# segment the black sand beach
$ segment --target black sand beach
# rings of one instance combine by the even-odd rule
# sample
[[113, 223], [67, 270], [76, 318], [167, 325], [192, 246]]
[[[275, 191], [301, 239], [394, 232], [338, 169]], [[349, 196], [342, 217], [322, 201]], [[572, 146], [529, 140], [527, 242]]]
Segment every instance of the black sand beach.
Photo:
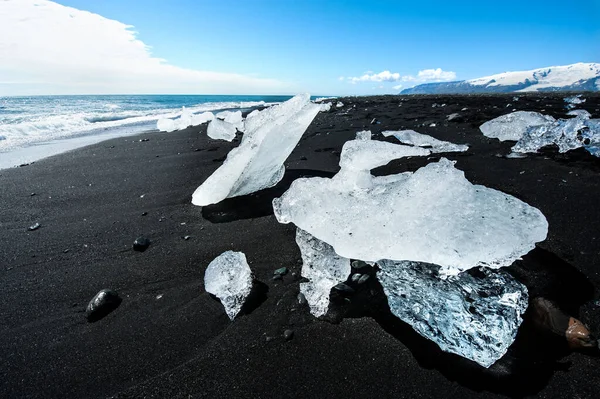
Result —
[[[286, 178], [275, 188], [201, 209], [190, 204], [192, 192], [219, 166], [229, 150], [239, 144], [208, 139], [205, 125], [171, 133], [150, 132], [138, 136], [115, 139], [36, 162], [28, 166], [0, 171], [0, 381], [0, 398], [140, 398], [213, 397], [234, 398], [393, 398], [567, 397], [598, 398], [600, 358], [594, 354], [570, 353], [562, 340], [544, 339], [530, 333], [526, 322], [508, 354], [488, 371], [456, 356], [443, 353], [390, 314], [375, 277], [347, 301], [332, 294], [332, 310], [326, 320], [316, 320], [298, 301], [301, 263], [293, 225], [280, 225], [272, 214], [271, 202], [298, 176], [330, 176], [338, 170], [340, 147], [360, 130], [369, 129], [382, 141], [381, 130], [410, 128], [440, 139], [470, 145], [469, 152], [446, 154], [471, 182], [504, 191], [540, 209], [549, 221], [548, 239], [508, 270], [529, 287], [530, 297], [545, 296], [587, 324], [593, 332], [600, 333], [600, 304], [596, 304], [600, 282], [600, 161], [581, 149], [564, 155], [551, 148], [522, 159], [505, 159], [512, 145], [484, 137], [478, 128], [483, 122], [517, 109], [565, 117], [564, 94], [527, 94], [515, 102], [512, 95], [343, 97], [344, 106], [318, 115], [286, 163]], [[204, 291], [203, 276], [209, 262], [226, 250], [244, 251], [257, 281], [252, 299], [234, 323], [228, 319], [221, 304]], [[116, 289], [124, 300], [116, 310], [97, 322], [88, 323], [84, 310], [89, 300], [102, 288]], [[413, 170], [440, 156], [423, 159], [402, 159], [376, 170], [377, 175]], [[600, 116], [600, 94], [584, 94], [587, 101], [578, 108]], [[132, 251], [133, 240], [142, 234], [152, 241], [146, 252]], [[281, 281], [272, 281], [273, 271], [284, 266], [291, 270]], [[282, 335], [289, 328], [295, 333], [289, 342]], [[460, 113], [460, 120], [446, 121], [450, 113]], [[26, 230], [36, 222], [42, 226], [36, 231]]]

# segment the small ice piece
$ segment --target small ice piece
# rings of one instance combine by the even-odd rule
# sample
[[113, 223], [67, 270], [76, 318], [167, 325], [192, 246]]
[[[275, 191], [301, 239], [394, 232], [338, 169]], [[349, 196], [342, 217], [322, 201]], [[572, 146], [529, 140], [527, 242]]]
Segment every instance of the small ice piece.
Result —
[[540, 148], [553, 144], [557, 145], [560, 153], [563, 153], [573, 149], [583, 147], [594, 156], [598, 156], [598, 148], [600, 145], [600, 119], [588, 119], [583, 116], [579, 116], [569, 119], [561, 119], [550, 124], [530, 128], [521, 139], [512, 147], [512, 151], [522, 153], [537, 152]]
[[192, 115], [191, 122], [192, 122], [192, 126], [197, 126], [204, 123], [208, 122], [214, 119], [215, 117], [213, 113], [208, 111], [200, 114], [196, 114]]
[[458, 118], [460, 118], [460, 114], [456, 113], [451, 113], [453, 114], [448, 115], [447, 120], [450, 121], [454, 120]]
[[276, 185], [283, 177], [285, 170], [284, 163], [316, 115], [320, 111], [321, 105], [312, 103], [308, 94], [302, 94], [295, 97], [285, 102], [263, 110], [245, 119], [245, 133], [239, 146], [230, 151], [224, 163], [193, 193], [192, 203], [201, 207], [219, 202], [226, 198], [246, 195]]
[[244, 130], [244, 124], [242, 115], [242, 111], [222, 111], [216, 115], [216, 118], [221, 119], [226, 122], [234, 126], [237, 130], [242, 131]]
[[214, 139], [218, 139], [225, 140], [230, 142], [235, 138], [236, 134], [236, 128], [233, 124], [223, 121], [219, 119], [213, 119], [209, 124], [207, 130], [207, 134], [210, 138]]
[[567, 115], [572, 116], [577, 116], [582, 118], [583, 119], [589, 119], [591, 118], [591, 114], [586, 110], [579, 109], [577, 110], [572, 110], [567, 113]]
[[396, 262], [382, 259], [378, 264], [380, 268], [377, 275], [387, 297], [391, 312], [396, 316], [413, 327], [416, 332], [434, 342], [443, 350], [472, 360], [485, 367], [489, 367], [504, 355], [514, 340], [522, 320], [521, 316], [527, 308], [528, 294], [526, 287], [514, 279], [508, 272], [496, 271], [483, 267], [473, 274], [467, 272], [444, 279], [440, 278], [438, 265], [406, 261]]
[[462, 152], [467, 151], [469, 147], [466, 145], [461, 145], [439, 140], [427, 135], [419, 133], [413, 130], [402, 130], [400, 131], [383, 131], [382, 134], [386, 137], [393, 136], [397, 138], [401, 143], [421, 147], [431, 147], [431, 151], [435, 153], [444, 152]]
[[359, 140], [371, 140], [372, 135], [371, 131], [367, 130], [363, 130], [365, 131], [360, 131], [356, 133], [356, 139]]
[[344, 104], [340, 101], [338, 101], [336, 105], [337, 108], [340, 108], [344, 106]]
[[[372, 168], [386, 164], [389, 160], [401, 156], [401, 152], [391, 151], [386, 147], [367, 146], [373, 144], [395, 146], [384, 142], [353, 140], [344, 145], [340, 161], [341, 170], [331, 179], [314, 177], [296, 179], [282, 197], [273, 200], [274, 214], [280, 223], [292, 223], [333, 247], [336, 253], [346, 258], [373, 261], [383, 259], [420, 261], [440, 265], [442, 274], [452, 275], [477, 266], [497, 268], [510, 265], [546, 238], [548, 227], [546, 219], [540, 211], [512, 196], [490, 188], [471, 184], [460, 170], [456, 169], [453, 162], [443, 158], [439, 162], [429, 164], [413, 173], [407, 172], [390, 176], [374, 177], [368, 172]], [[420, 148], [405, 147], [411, 150], [428, 151]]]
[[321, 106], [320, 111], [322, 112], [326, 112], [330, 111], [332, 103], [322, 103]]
[[546, 125], [553, 123], [556, 120], [552, 117], [535, 112], [525, 111], [519, 111], [504, 115], [486, 122], [480, 126], [481, 132], [487, 137], [496, 138], [502, 141], [510, 140], [517, 141], [521, 138], [530, 127]]
[[316, 317], [326, 314], [329, 304], [329, 299], [331, 288], [341, 282], [346, 280], [351, 271], [350, 260], [337, 255], [331, 246], [317, 239], [308, 233], [297, 228], [296, 239], [297, 244], [300, 249], [303, 262], [301, 275], [309, 280], [308, 282], [300, 283], [300, 291], [305, 297], [310, 307], [310, 312]]
[[246, 299], [252, 290], [252, 272], [247, 262], [245, 254], [241, 252], [227, 251], [213, 260], [208, 266], [206, 270], [204, 279], [206, 291], [216, 296], [221, 301], [229, 318], [233, 320], [242, 308]]
[[516, 102], [520, 100], [520, 97], [516, 96], [514, 98], [513, 96], [513, 101]]
[[587, 100], [580, 98], [583, 96], [580, 94], [575, 96], [564, 98], [565, 103], [567, 103], [566, 107], [567, 109], [571, 109], [575, 108], [576, 105], [584, 103]]
[[167, 118], [162, 118], [157, 121], [157, 128], [159, 131], [172, 132], [178, 129], [177, 128], [175, 121], [171, 119]]
[[436, 127], [436, 124], [434, 123], [432, 123], [428, 126], [431, 127]]

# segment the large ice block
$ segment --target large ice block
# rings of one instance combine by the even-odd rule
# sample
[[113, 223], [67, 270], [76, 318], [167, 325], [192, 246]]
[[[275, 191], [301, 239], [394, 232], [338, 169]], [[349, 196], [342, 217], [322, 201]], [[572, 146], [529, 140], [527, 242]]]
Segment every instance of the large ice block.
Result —
[[523, 111], [517, 111], [512, 113], [498, 117], [482, 124], [480, 127], [481, 132], [486, 136], [492, 138], [496, 138], [502, 141], [510, 140], [515, 141], [520, 140], [530, 127], [549, 125], [556, 120], [552, 117], [535, 112]]
[[298, 142], [303, 134], [319, 111], [322, 106], [310, 102], [310, 97], [307, 93], [295, 97], [283, 103], [252, 114], [245, 120], [245, 133], [242, 139], [240, 146], [230, 151], [225, 161], [193, 194], [192, 203], [201, 206], [217, 203], [226, 198], [249, 194], [275, 185], [282, 179], [285, 169], [283, 164]]
[[436, 153], [443, 152], [462, 152], [467, 151], [469, 147], [466, 145], [455, 144], [450, 142], [439, 140], [431, 136], [419, 133], [413, 130], [401, 130], [399, 131], [383, 131], [382, 133], [384, 137], [394, 136], [403, 144], [421, 147], [430, 147], [432, 152]]
[[378, 264], [381, 270], [376, 273], [387, 297], [391, 312], [400, 319], [409, 324], [421, 335], [435, 342], [442, 350], [460, 355], [476, 362], [487, 368], [504, 355], [514, 340], [528, 303], [527, 287], [516, 281], [509, 273], [482, 268], [471, 274], [467, 272], [441, 279], [438, 273], [439, 267], [435, 265], [406, 261], [396, 262], [382, 259]]

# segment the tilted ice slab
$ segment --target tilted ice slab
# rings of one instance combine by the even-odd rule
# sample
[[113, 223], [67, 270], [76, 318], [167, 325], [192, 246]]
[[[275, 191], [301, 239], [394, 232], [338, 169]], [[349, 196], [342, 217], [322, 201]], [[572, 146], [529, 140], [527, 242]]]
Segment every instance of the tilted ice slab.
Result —
[[223, 305], [227, 314], [232, 321], [241, 309], [252, 288], [252, 273], [245, 256], [242, 252], [226, 251], [213, 260], [207, 267], [204, 278], [206, 291], [218, 297]]
[[[274, 213], [280, 223], [292, 223], [333, 247], [336, 253], [343, 257], [368, 261], [383, 259], [418, 261], [440, 265], [442, 274], [453, 275], [473, 267], [486, 266], [497, 268], [509, 265], [534, 248], [536, 242], [546, 239], [548, 224], [543, 214], [537, 209], [511, 196], [487, 187], [471, 184], [460, 170], [454, 168], [454, 163], [444, 158], [412, 173], [408, 172], [392, 176], [372, 177], [369, 170], [401, 156], [428, 154], [425, 149], [364, 140], [352, 140], [344, 145], [340, 161], [341, 171], [332, 178], [297, 178], [283, 196], [273, 200]], [[403, 151], [422, 151], [422, 154], [404, 154], [387, 146], [407, 148]]]
[[310, 102], [310, 97], [307, 93], [295, 97], [281, 104], [266, 109], [247, 117], [245, 123], [245, 133], [239, 146], [229, 152], [225, 161], [193, 194], [192, 203], [201, 206], [217, 203], [226, 198], [249, 194], [276, 185], [283, 177], [285, 171], [284, 162], [295, 147], [303, 134], [319, 111], [321, 106]]
[[217, 114], [216, 117], [223, 120], [228, 123], [234, 126], [238, 130], [242, 132], [244, 131], [244, 122], [242, 112], [238, 110], [239, 111], [223, 111]]
[[585, 115], [579, 115], [577, 117], [565, 120], [561, 119], [552, 123], [528, 129], [522, 138], [512, 147], [512, 151], [516, 153], [523, 153], [536, 152], [542, 147], [553, 144], [557, 145], [560, 153], [583, 147], [594, 156], [600, 156], [600, 119], [590, 119]]
[[237, 129], [235, 125], [219, 119], [213, 119], [209, 124], [207, 128], [207, 134], [209, 138], [215, 139], [219, 139], [231, 142], [235, 138]]
[[526, 287], [517, 281], [508, 273], [501, 271], [494, 272], [487, 268], [482, 268], [472, 275], [468, 272], [442, 279], [438, 273], [438, 266], [418, 262], [381, 260], [378, 264], [381, 270], [376, 273], [387, 297], [391, 312], [396, 316], [413, 327], [416, 332], [436, 343], [442, 350], [463, 356], [487, 368], [504, 355], [514, 340], [522, 320], [521, 315], [525, 312], [528, 302], [528, 295]]
[[546, 125], [555, 121], [553, 117], [534, 112], [524, 111], [518, 111], [498, 117], [482, 124], [480, 127], [481, 132], [487, 137], [500, 139], [498, 140], [502, 141], [510, 140], [515, 141], [519, 141], [529, 128], [536, 126]]
[[583, 96], [580, 94], [578, 95], [564, 98], [565, 103], [567, 103], [566, 107], [567, 109], [571, 109], [575, 108], [576, 105], [584, 103], [587, 100], [580, 98]]
[[431, 136], [419, 133], [413, 130], [402, 130], [400, 131], [383, 131], [382, 133], [385, 137], [394, 136], [403, 144], [421, 147], [431, 147], [431, 151], [435, 153], [444, 152], [462, 152], [467, 151], [469, 147], [466, 145], [460, 145], [445, 141], [439, 140]]
[[350, 260], [337, 255], [331, 246], [319, 240], [301, 229], [297, 229], [296, 238], [297, 244], [300, 249], [303, 263], [301, 275], [310, 281], [300, 283], [300, 292], [303, 293], [310, 307], [310, 313], [317, 317], [326, 314], [329, 304], [329, 299], [331, 288], [337, 284], [346, 280], [351, 271]]
[[578, 110], [572, 110], [567, 113], [567, 115], [572, 116], [578, 116], [585, 119], [589, 119], [591, 118], [591, 114], [586, 110], [580, 109], [576, 109]]

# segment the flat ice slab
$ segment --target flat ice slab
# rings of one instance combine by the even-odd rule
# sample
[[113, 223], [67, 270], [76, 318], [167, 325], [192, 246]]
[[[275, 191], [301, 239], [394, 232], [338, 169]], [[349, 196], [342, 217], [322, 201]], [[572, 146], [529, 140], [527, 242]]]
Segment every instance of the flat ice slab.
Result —
[[505, 141], [509, 140], [516, 141], [520, 140], [530, 127], [545, 125], [556, 120], [552, 117], [535, 112], [523, 111], [517, 111], [515, 112], [501, 116], [484, 123], [480, 127], [481, 132], [487, 137], [500, 139], [498, 140]]
[[[443, 158], [414, 172], [380, 177], [370, 176], [369, 169], [386, 163], [385, 150], [379, 150], [379, 144], [397, 145], [366, 140], [352, 140], [344, 145], [340, 159], [341, 170], [332, 178], [304, 178], [296, 180], [282, 196], [273, 200], [274, 213], [280, 223], [291, 223], [332, 246], [337, 254], [346, 258], [373, 261], [384, 259], [417, 261], [440, 265], [442, 274], [455, 275], [462, 271], [479, 266], [497, 268], [509, 265], [534, 248], [535, 243], [546, 239], [548, 225], [546, 219], [539, 210], [509, 195], [487, 187], [471, 184], [450, 160]], [[400, 151], [390, 150], [387, 160], [400, 156]], [[405, 147], [409, 150], [427, 151], [419, 148]]]
[[218, 297], [223, 305], [228, 316], [232, 320], [237, 316], [252, 288], [252, 273], [245, 256], [242, 252], [226, 251], [213, 260], [207, 267], [204, 278], [206, 291]]
[[220, 202], [226, 198], [249, 194], [276, 185], [282, 178], [285, 172], [284, 163], [322, 106], [310, 102], [309, 94], [295, 96], [295, 97], [283, 103], [258, 112], [254, 112], [245, 119], [245, 133], [242, 139], [240, 146], [231, 150], [223, 164], [193, 193], [192, 204], [200, 206], [204, 206]]
[[439, 140], [431, 136], [419, 133], [413, 130], [401, 130], [399, 131], [383, 131], [382, 133], [385, 137], [394, 136], [403, 144], [421, 147], [430, 147], [432, 152], [436, 153], [445, 152], [462, 152], [467, 151], [469, 147], [466, 145], [460, 145], [445, 141]]
[[296, 240], [297, 244], [300, 249], [303, 262], [301, 275], [310, 281], [300, 283], [300, 292], [303, 293], [310, 307], [310, 313], [317, 317], [324, 315], [328, 311], [330, 291], [337, 284], [346, 280], [351, 270], [350, 260], [337, 255], [331, 246], [317, 239], [301, 229], [297, 229]]
[[213, 119], [209, 124], [207, 128], [207, 134], [209, 138], [215, 139], [219, 139], [231, 142], [235, 138], [237, 129], [236, 130], [236, 126], [228, 122], [217, 119]]
[[528, 295], [526, 287], [517, 281], [508, 273], [501, 271], [494, 272], [487, 268], [482, 268], [472, 275], [467, 272], [441, 280], [438, 274], [438, 266], [415, 262], [382, 260], [378, 262], [380, 270], [376, 273], [387, 297], [391, 312], [400, 319], [409, 324], [421, 335], [435, 342], [442, 350], [459, 355], [474, 361], [485, 367], [489, 367], [506, 353], [507, 349], [514, 341], [528, 303]]

